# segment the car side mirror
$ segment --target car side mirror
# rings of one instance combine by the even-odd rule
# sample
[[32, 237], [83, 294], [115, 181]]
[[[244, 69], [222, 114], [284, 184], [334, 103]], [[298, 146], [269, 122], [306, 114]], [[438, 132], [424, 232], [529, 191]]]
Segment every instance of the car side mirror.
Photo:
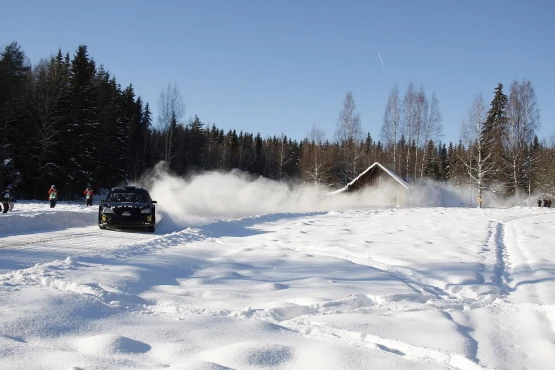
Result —
[[152, 202], [153, 204], [158, 202], [153, 200]]

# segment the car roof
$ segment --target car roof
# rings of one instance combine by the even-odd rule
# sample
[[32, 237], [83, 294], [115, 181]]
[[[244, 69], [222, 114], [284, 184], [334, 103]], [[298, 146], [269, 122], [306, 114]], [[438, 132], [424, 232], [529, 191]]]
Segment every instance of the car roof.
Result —
[[145, 189], [141, 187], [133, 186], [124, 186], [120, 187], [115, 187], [111, 189], [111, 192], [143, 192], [147, 193], [149, 192]]

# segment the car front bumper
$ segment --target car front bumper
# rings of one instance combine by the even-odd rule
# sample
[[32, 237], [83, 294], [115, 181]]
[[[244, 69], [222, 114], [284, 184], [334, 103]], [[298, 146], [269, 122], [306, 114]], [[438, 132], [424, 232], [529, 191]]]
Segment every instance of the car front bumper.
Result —
[[99, 225], [109, 227], [150, 227], [155, 226], [155, 217], [149, 214], [142, 215], [138, 216], [124, 216], [112, 214], [107, 214], [101, 213], [99, 220]]

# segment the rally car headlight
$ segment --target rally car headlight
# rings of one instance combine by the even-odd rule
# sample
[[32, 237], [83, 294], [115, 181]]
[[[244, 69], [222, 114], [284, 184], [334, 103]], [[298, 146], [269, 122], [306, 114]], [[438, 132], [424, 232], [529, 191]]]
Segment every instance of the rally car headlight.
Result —
[[142, 209], [140, 213], [143, 214], [151, 214], [152, 210], [151, 208], [145, 208], [143, 209]]
[[109, 207], [105, 206], [104, 208], [103, 206], [102, 212], [106, 214], [112, 214], [114, 213], [112, 209]]

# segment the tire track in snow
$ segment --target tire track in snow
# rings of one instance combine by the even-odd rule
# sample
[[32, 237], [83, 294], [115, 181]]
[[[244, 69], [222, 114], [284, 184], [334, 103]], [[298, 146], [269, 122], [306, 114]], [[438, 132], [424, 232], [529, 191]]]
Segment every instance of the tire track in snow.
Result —
[[538, 214], [532, 214], [530, 215], [509, 217], [501, 220], [489, 219], [492, 223], [492, 230], [488, 243], [489, 247], [495, 251], [495, 262], [493, 266], [493, 275], [490, 277], [499, 289], [502, 295], [509, 295], [514, 289], [510, 284], [514, 280], [509, 272], [512, 267], [511, 249], [508, 245], [514, 240], [507, 237], [508, 230], [508, 226], [513, 225], [514, 222], [522, 219], [536, 216]]
[[10, 260], [9, 269], [0, 265], [0, 278], [7, 273], [15, 271], [25, 271], [36, 265], [46, 266], [50, 263], [55, 263], [68, 257], [75, 259], [85, 258], [116, 259], [124, 259], [146, 254], [190, 242], [207, 239], [205, 235], [198, 229], [188, 229], [161, 235], [141, 233], [133, 233], [105, 231], [80, 232], [76, 230], [57, 232], [55, 237], [30, 236], [19, 236], [21, 246], [0, 248], [4, 260]]
[[[548, 305], [542, 303], [542, 296], [538, 286], [532, 282], [532, 284], [520, 285], [521, 282], [516, 282], [510, 286], [512, 291], [516, 291], [520, 288], [525, 288], [525, 292], [528, 298], [528, 310], [532, 307], [537, 308], [532, 310], [536, 312], [538, 322], [537, 326], [544, 334], [548, 338], [555, 338], [555, 311], [552, 306]], [[515, 270], [515, 277], [521, 274], [527, 277], [535, 275], [530, 262], [533, 258], [530, 254], [530, 249], [525, 248], [520, 239], [526, 237], [526, 234], [519, 222], [513, 222], [512, 227], [513, 236], [510, 243], [514, 251], [515, 259], [514, 269], [518, 269], [518, 274]], [[546, 322], [550, 325], [542, 325], [541, 322]]]
[[[348, 346], [384, 352], [417, 362], [426, 363], [433, 363], [457, 370], [482, 370], [491, 368], [479, 364], [475, 358], [476, 352], [472, 349], [470, 355], [474, 358], [469, 358], [455, 352], [447, 352], [432, 348], [412, 344], [396, 339], [386, 338], [373, 334], [338, 328], [332, 325], [316, 321], [319, 316], [326, 314], [324, 305], [305, 306], [296, 308], [289, 318], [283, 319], [284, 315], [279, 313], [280, 308], [260, 309], [252, 309], [248, 307], [243, 310], [196, 308], [185, 306], [163, 304], [145, 307], [145, 313], [160, 315], [169, 315], [173, 319], [182, 319], [189, 315], [202, 315], [226, 317], [236, 319], [256, 320], [268, 322], [298, 333], [308, 338], [317, 340], [343, 344]], [[360, 312], [359, 307], [351, 311], [339, 312], [335, 311], [334, 313]]]
[[495, 252], [495, 262], [493, 266], [493, 274], [490, 278], [498, 288], [501, 295], [508, 295], [512, 289], [508, 285], [511, 279], [507, 270], [508, 260], [508, 249], [505, 243], [505, 223], [501, 221], [494, 221], [494, 230], [491, 234], [489, 242]]
[[300, 248], [282, 246], [278, 248], [306, 254], [309, 254], [315, 256], [335, 258], [353, 263], [359, 265], [369, 267], [381, 271], [386, 274], [390, 274], [399, 281], [406, 285], [412, 290], [417, 293], [436, 297], [437, 298], [457, 299], [447, 292], [437, 287], [419, 281], [399, 271], [392, 270], [387, 266], [373, 261], [370, 263], [368, 259], [365, 259], [353, 257], [349, 257], [345, 255], [341, 255], [334, 253], [323, 253], [320, 251], [310, 251]]
[[497, 294], [485, 294], [478, 298], [467, 297], [458, 295], [433, 285], [428, 284], [418, 280], [417, 277], [403, 273], [396, 268], [392, 269], [387, 265], [381, 264], [375, 261], [352, 257], [342, 256], [332, 253], [327, 253], [308, 251], [300, 248], [286, 247], [279, 247], [284, 249], [317, 256], [336, 258], [360, 265], [369, 267], [391, 275], [399, 281], [409, 287], [417, 294], [421, 294], [420, 302], [424, 303], [429, 300], [434, 301], [432, 304], [437, 308], [450, 309], [472, 309], [489, 306], [497, 304]]
[[490, 369], [460, 354], [440, 351], [436, 349], [413, 345], [396, 339], [390, 339], [381, 337], [377, 335], [337, 328], [331, 325], [322, 323], [312, 322], [304, 318], [300, 318], [286, 322], [279, 323], [286, 328], [296, 331], [310, 338], [334, 342], [340, 342], [351, 346], [360, 347], [364, 347], [374, 350], [383, 351], [415, 361], [427, 363], [433, 362], [439, 365], [444, 365], [457, 370], [477, 370]]
[[[46, 232], [35, 234], [19, 235], [7, 237], [0, 240], [0, 248], [8, 248], [18, 250], [30, 250], [38, 248], [48, 248], [64, 246], [70, 244], [71, 240], [79, 239], [79, 245], [89, 245], [99, 241], [103, 242], [105, 247], [113, 242], [117, 242], [117, 244], [122, 244], [122, 241], [134, 241], [154, 238], [152, 234], [136, 233], [112, 234], [108, 231], [98, 231], [96, 227], [87, 227], [85, 228], [78, 228], [61, 231]], [[97, 230], [92, 231], [93, 228]]]
[[[18, 285], [36, 285], [88, 296], [103, 303], [116, 310], [122, 309], [150, 314], [170, 314], [175, 320], [175, 316], [196, 314], [268, 321], [300, 333], [314, 339], [340, 342], [351, 346], [362, 347], [377, 351], [387, 352], [393, 355], [402, 356], [413, 361], [433, 363], [460, 370], [486, 369], [471, 359], [460, 354], [445, 352], [431, 348], [417, 346], [394, 339], [385, 338], [372, 334], [346, 330], [327, 325], [318, 324], [311, 321], [321, 315], [332, 312], [371, 312], [373, 304], [382, 305], [378, 308], [386, 308], [400, 301], [405, 301], [426, 309], [437, 309], [439, 308], [425, 304], [429, 299], [441, 297], [435, 289], [427, 293], [427, 288], [416, 281], [410, 281], [406, 283], [414, 285], [415, 294], [380, 297], [357, 296], [335, 302], [327, 302], [313, 307], [307, 306], [286, 317], [281, 317], [277, 309], [261, 310], [253, 310], [249, 308], [242, 310], [219, 310], [200, 307], [194, 308], [155, 304], [144, 300], [138, 295], [129, 294], [110, 287], [106, 287], [95, 284], [78, 284], [55, 275], [45, 276], [41, 268], [24, 271], [20, 270], [16, 274], [0, 276], [0, 281]], [[206, 238], [199, 229], [192, 229], [161, 236], [153, 241], [136, 243], [142, 246], [138, 248], [112, 251], [121, 258], [146, 253], [187, 242]], [[354, 258], [351, 262], [369, 266], [367, 262], [359, 261]], [[77, 267], [71, 259], [66, 261], [69, 267]], [[413, 280], [398, 273], [398, 277]], [[414, 310], [414, 306], [408, 309]]]
[[[418, 302], [422, 304], [429, 301], [429, 305], [442, 309], [472, 309], [489, 306], [497, 305], [497, 294], [487, 294], [478, 298], [464, 297], [457, 295], [433, 285], [422, 282], [413, 275], [410, 276], [402, 272], [397, 268], [392, 269], [391, 267], [373, 260], [346, 256], [335, 253], [326, 253], [295, 247], [279, 246], [280, 249], [316, 256], [334, 258], [378, 270], [389, 275], [404, 284], [412, 290], [415, 294], [403, 294], [407, 297], [412, 296], [406, 301], [411, 301]], [[242, 245], [216, 239], [215, 238], [214, 242], [240, 247]], [[391, 299], [396, 300], [394, 297], [385, 297], [384, 299]]]

